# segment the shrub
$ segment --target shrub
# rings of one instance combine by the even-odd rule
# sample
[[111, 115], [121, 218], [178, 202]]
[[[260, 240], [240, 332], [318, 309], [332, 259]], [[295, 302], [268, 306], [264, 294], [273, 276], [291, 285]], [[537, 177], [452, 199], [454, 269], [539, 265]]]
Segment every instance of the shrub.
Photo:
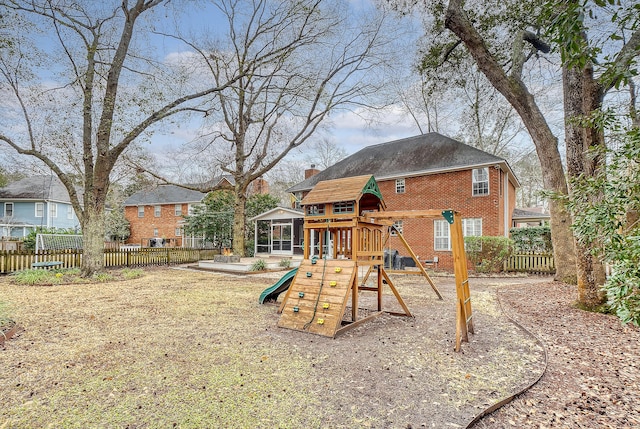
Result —
[[546, 226], [542, 226], [538, 227], [534, 227], [512, 228], [510, 231], [510, 236], [513, 243], [514, 251], [521, 253], [536, 253], [547, 254], [552, 253], [553, 249], [551, 239], [551, 234], [550, 227]]
[[26, 285], [58, 284], [61, 283], [61, 278], [55, 276], [56, 272], [47, 270], [30, 269], [17, 272], [13, 274], [14, 279], [17, 284]]
[[477, 272], [487, 273], [492, 272], [502, 272], [504, 261], [512, 254], [513, 246], [512, 240], [506, 237], [482, 236], [465, 237], [465, 245], [468, 258], [473, 264]]
[[291, 262], [292, 261], [288, 258], [284, 258], [280, 260], [279, 265], [280, 267], [285, 268], [290, 268]]
[[247, 257], [251, 257], [255, 256], [254, 240], [248, 240], [246, 241], [245, 242], [245, 256]]
[[252, 265], [250, 270], [253, 271], [262, 271], [266, 270], [267, 266], [266, 261], [262, 259], [257, 259]]

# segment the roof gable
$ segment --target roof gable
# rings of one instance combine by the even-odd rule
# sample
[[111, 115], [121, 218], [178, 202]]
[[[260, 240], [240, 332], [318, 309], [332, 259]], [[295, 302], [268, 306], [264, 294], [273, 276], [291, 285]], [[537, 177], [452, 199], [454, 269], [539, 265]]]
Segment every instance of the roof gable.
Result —
[[382, 202], [382, 195], [373, 176], [369, 175], [350, 177], [319, 182], [305, 197], [300, 204], [304, 205], [339, 202], [344, 201], [359, 201], [364, 194], [370, 194], [374, 195]]
[[446, 170], [453, 170], [473, 166], [500, 163], [505, 163], [504, 159], [437, 133], [430, 133], [366, 147], [323, 171], [288, 189], [288, 193], [311, 189], [318, 183], [322, 181], [362, 175], [374, 175], [379, 181], [386, 178], [406, 176], [414, 174], [424, 174]]

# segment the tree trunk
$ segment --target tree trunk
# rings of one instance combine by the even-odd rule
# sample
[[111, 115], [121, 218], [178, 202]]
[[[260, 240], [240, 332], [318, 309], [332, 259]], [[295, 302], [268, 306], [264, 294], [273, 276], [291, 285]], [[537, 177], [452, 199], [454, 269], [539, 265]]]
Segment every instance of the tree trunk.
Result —
[[[534, 99], [519, 76], [507, 75], [502, 67], [488, 50], [486, 44], [464, 13], [460, 0], [450, 0], [446, 14], [445, 26], [461, 39], [473, 57], [478, 67], [492, 84], [518, 112], [534, 143], [543, 174], [544, 187], [561, 197], [567, 195], [568, 190], [556, 137], [552, 132]], [[569, 214], [560, 201], [552, 199], [550, 206], [552, 242], [556, 267], [556, 280], [571, 283], [576, 283], [576, 264], [573, 234], [570, 228], [571, 222]]]
[[[604, 145], [604, 138], [603, 133], [578, 121], [587, 118], [594, 112], [601, 109], [603, 91], [600, 85], [594, 80], [592, 67], [588, 66], [581, 70], [575, 67], [565, 66], [563, 70], [563, 86], [565, 121], [565, 139], [568, 177], [572, 179], [593, 177], [598, 171], [600, 160], [598, 156], [592, 156], [588, 153], [589, 149]], [[605, 280], [604, 268], [601, 262], [591, 254], [589, 247], [580, 241], [575, 240], [578, 294], [578, 304], [582, 307], [588, 309], [596, 308], [604, 302], [605, 296], [601, 288]], [[588, 195], [590, 199], [595, 202], [602, 199], [602, 195]]]
[[90, 277], [97, 273], [104, 271], [104, 242], [105, 224], [104, 207], [91, 206], [87, 204], [84, 211], [81, 222], [83, 237], [83, 255], [81, 267], [81, 277]]
[[233, 238], [233, 255], [245, 256], [245, 222], [246, 200], [246, 195], [244, 191], [240, 189], [239, 185], [236, 184], [235, 195], [234, 215]]

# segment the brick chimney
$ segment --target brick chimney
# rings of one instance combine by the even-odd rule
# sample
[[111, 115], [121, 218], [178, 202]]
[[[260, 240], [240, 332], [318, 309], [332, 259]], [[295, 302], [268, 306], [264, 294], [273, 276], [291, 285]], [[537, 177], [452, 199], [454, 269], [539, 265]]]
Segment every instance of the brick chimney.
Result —
[[248, 191], [248, 195], [263, 195], [269, 193], [269, 186], [268, 182], [264, 179], [260, 177], [254, 180], [250, 185]]
[[319, 173], [320, 173], [321, 170], [317, 169], [315, 164], [311, 164], [310, 168], [305, 170], [304, 173], [305, 180]]

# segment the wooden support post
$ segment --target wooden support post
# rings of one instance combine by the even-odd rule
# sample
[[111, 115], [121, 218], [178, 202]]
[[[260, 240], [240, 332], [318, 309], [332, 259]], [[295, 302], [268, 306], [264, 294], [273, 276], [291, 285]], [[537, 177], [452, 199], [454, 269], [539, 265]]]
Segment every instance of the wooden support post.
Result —
[[[357, 283], [357, 272], [353, 280], [351, 287], [352, 291], [352, 322], [356, 322], [357, 320], [358, 314], [358, 297], [359, 289]], [[356, 263], [355, 270], [359, 269], [358, 268]]]
[[413, 251], [403, 236], [402, 233], [396, 229], [394, 225], [390, 227], [395, 229], [397, 233], [397, 236], [401, 241], [412, 258], [416, 263], [417, 266], [420, 270], [422, 274], [427, 280], [430, 285], [440, 300], [443, 300], [442, 296], [434, 283], [430, 277], [424, 269], [418, 258]]
[[[377, 274], [377, 310], [382, 312], [383, 285], [381, 271], [383, 269], [381, 265], [378, 265]], [[371, 269], [373, 267], [370, 267], [370, 271]]]
[[456, 293], [457, 297], [456, 312], [456, 340], [455, 351], [459, 351], [461, 346], [461, 341], [468, 341], [468, 332], [474, 333], [470, 293], [468, 281], [467, 260], [464, 246], [464, 242], [461, 219], [459, 213], [450, 210], [443, 211], [443, 215], [450, 225], [450, 231], [456, 283]]
[[407, 316], [412, 317], [412, 315], [402, 298], [383, 268], [382, 268], [380, 272], [381, 272], [383, 278], [386, 280], [389, 287], [392, 291], [401, 306], [405, 312], [406, 317]]
[[312, 232], [312, 231], [307, 228], [304, 228], [303, 236], [304, 244], [304, 254], [303, 258], [305, 259], [309, 259], [310, 257], [311, 243], [310, 236]]

